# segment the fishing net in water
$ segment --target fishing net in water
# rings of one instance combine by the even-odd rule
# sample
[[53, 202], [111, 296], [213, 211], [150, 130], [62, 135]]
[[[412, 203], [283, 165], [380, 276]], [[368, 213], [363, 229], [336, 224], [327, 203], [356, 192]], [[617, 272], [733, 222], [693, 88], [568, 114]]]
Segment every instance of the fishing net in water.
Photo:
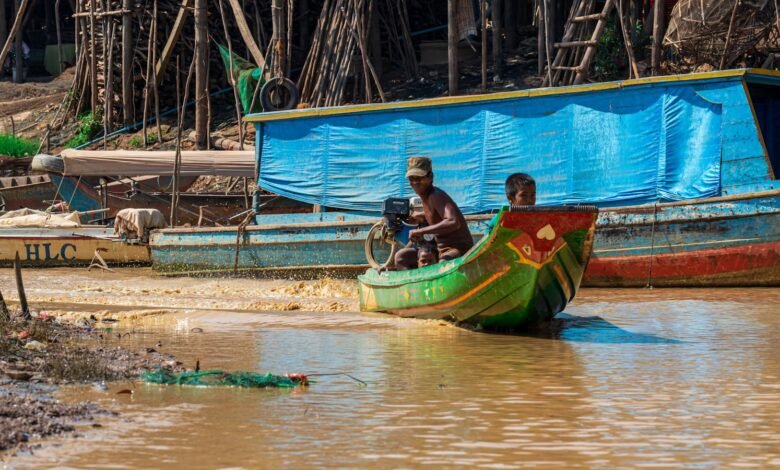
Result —
[[174, 372], [167, 369], [159, 369], [155, 371], [144, 373], [142, 379], [148, 383], [174, 385], [212, 386], [229, 386], [251, 388], [291, 388], [309, 385], [307, 377], [302, 374], [289, 374], [282, 376], [269, 373], [263, 374], [252, 372], [227, 372], [220, 370]]

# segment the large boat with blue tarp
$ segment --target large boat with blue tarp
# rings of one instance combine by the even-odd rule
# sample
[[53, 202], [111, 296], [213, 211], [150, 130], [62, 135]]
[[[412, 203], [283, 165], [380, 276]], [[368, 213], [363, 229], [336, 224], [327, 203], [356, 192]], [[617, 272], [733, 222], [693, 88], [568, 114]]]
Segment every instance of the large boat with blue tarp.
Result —
[[436, 185], [449, 193], [467, 216], [475, 238], [485, 233], [490, 214], [506, 203], [503, 184], [509, 174], [520, 171], [536, 178], [539, 205], [592, 204], [600, 208], [593, 253], [583, 283], [604, 286], [780, 285], [780, 153], [780, 72], [750, 69], [640, 79], [606, 83], [416, 101], [288, 111], [247, 116], [256, 125], [258, 187], [324, 210], [314, 214], [264, 215], [260, 204], [253, 223], [238, 227], [164, 229], [153, 233], [151, 243], [154, 266], [168, 272], [365, 270], [364, 241], [385, 199], [413, 195], [403, 175], [407, 157], [424, 156], [432, 158]]

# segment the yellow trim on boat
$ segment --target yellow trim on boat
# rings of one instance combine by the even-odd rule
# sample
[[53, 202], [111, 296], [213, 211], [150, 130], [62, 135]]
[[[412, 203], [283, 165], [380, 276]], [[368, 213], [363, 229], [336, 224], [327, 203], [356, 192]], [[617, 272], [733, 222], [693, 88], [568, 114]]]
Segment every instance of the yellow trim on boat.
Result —
[[433, 308], [448, 308], [469, 299], [501, 277], [508, 273], [511, 268], [508, 264], [500, 271], [494, 273], [479, 284], [465, 293], [458, 297], [442, 303], [437, 304], [430, 306]]
[[357, 105], [325, 108], [316, 108], [275, 112], [250, 115], [244, 118], [244, 122], [269, 122], [274, 121], [351, 114], [376, 111], [389, 111], [475, 103], [496, 101], [515, 98], [526, 98], [572, 94], [619, 89], [627, 87], [661, 83], [677, 83], [681, 82], [710, 80], [722, 78], [744, 77], [748, 75], [759, 75], [780, 78], [780, 72], [760, 69], [733, 69], [733, 70], [651, 77], [619, 81], [560, 87], [538, 88], [489, 94], [459, 96], [407, 101]]

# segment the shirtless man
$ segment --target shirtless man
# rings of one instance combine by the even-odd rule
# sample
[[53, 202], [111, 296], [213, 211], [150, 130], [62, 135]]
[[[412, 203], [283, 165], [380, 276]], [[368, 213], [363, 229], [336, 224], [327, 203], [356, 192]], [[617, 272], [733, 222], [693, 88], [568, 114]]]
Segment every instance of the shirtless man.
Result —
[[[427, 226], [412, 230], [410, 234], [410, 241], [415, 242], [427, 235], [435, 235], [438, 251], [438, 260], [443, 261], [458, 258], [467, 252], [473, 245], [473, 239], [463, 214], [449, 195], [433, 185], [433, 176], [431, 160], [425, 157], [413, 157], [408, 159], [406, 175], [410, 185], [416, 194], [422, 199], [424, 215]], [[395, 262], [397, 268], [403, 270], [416, 268], [418, 264], [418, 250], [414, 248], [405, 248], [396, 253]]]

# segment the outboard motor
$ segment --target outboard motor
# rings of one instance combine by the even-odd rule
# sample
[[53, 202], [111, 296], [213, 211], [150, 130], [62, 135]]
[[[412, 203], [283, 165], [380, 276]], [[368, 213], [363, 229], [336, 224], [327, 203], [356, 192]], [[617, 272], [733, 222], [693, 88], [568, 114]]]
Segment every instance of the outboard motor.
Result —
[[[395, 253], [409, 243], [409, 232], [413, 229], [418, 227], [419, 221], [423, 214], [422, 201], [418, 196], [410, 199], [402, 198], [389, 198], [382, 203], [382, 220], [376, 223], [370, 230], [365, 245], [365, 252], [368, 263], [374, 268], [385, 267], [392, 262]], [[381, 262], [382, 258], [386, 261]]]

